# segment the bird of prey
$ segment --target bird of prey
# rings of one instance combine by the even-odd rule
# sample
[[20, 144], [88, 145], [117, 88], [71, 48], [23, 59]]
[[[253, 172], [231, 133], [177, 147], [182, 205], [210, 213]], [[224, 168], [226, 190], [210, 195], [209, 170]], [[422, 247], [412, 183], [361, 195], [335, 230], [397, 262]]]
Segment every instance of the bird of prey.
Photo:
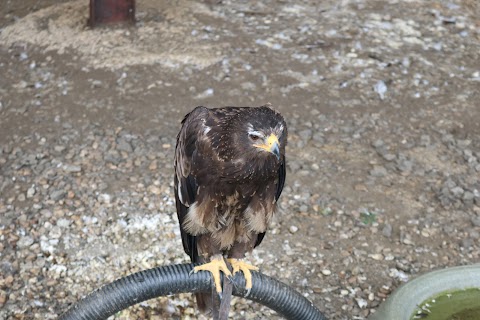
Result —
[[[198, 107], [185, 116], [177, 140], [175, 155], [175, 171], [174, 182], [177, 211], [184, 250], [194, 263], [200, 263], [192, 272], [205, 271], [211, 272], [217, 293], [221, 294], [221, 271], [227, 278], [240, 271], [245, 275], [247, 291], [252, 288], [251, 270], [259, 269], [243, 261], [245, 254], [261, 243], [274, 212], [284, 185], [286, 173], [285, 148], [287, 141], [287, 128], [283, 117], [269, 106], [257, 107], [232, 107], [214, 108]], [[198, 308], [204, 311], [211, 306], [211, 295], [201, 292], [197, 297]], [[232, 272], [228, 269], [227, 262], [232, 266]]]

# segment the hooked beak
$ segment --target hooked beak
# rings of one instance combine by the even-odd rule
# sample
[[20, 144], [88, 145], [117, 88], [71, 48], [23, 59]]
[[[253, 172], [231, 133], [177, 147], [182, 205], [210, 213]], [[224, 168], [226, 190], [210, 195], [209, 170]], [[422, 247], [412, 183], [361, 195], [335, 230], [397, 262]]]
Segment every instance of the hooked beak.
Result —
[[277, 142], [274, 142], [270, 148], [270, 152], [274, 154], [276, 157], [278, 161], [280, 159], [280, 155], [279, 144]]
[[266, 140], [264, 144], [256, 145], [255, 146], [259, 148], [263, 149], [275, 155], [278, 161], [280, 158], [280, 154], [279, 143], [278, 139], [276, 135], [272, 133]]

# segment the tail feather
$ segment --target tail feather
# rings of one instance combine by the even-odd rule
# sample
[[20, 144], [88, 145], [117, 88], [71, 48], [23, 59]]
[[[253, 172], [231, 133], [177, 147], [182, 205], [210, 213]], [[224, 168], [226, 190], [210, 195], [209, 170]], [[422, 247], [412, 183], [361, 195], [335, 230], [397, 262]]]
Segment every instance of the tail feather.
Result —
[[[200, 312], [210, 314], [212, 309], [212, 298], [210, 293], [196, 293], [195, 296], [196, 298], [197, 306]], [[197, 250], [195, 250], [193, 255], [191, 257], [193, 262], [202, 264], [206, 262], [205, 259], [198, 255]]]
[[207, 293], [195, 293], [196, 301], [199, 311], [203, 313], [210, 314], [212, 311], [212, 301], [211, 294]]
[[219, 308], [219, 314], [218, 319], [221, 320], [227, 320], [230, 311], [231, 305], [230, 307], [231, 302], [233, 287], [233, 282], [227, 280], [224, 282], [223, 289], [223, 293]]
[[233, 283], [227, 280], [224, 284], [223, 289], [221, 301], [214, 287], [211, 293], [195, 293], [196, 300], [199, 311], [203, 313], [213, 317], [214, 320], [227, 320], [230, 310], [230, 306], [232, 295]]
[[[197, 306], [199, 311], [210, 316], [215, 320], [227, 320], [229, 314], [233, 288], [233, 283], [225, 279], [223, 283], [223, 288], [221, 300], [213, 285], [210, 293], [197, 293], [195, 294]], [[198, 256], [197, 262], [204, 263], [205, 261]]]

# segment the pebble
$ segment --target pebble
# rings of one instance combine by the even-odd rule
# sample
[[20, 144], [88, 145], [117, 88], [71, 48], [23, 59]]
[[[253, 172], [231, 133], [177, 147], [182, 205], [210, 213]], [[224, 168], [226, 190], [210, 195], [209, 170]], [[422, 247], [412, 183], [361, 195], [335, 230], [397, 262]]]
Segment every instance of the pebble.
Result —
[[369, 254], [368, 256], [374, 260], [375, 260], [379, 261], [384, 260], [384, 256], [383, 255], [379, 253], [374, 253], [376, 254]]
[[391, 224], [387, 223], [385, 223], [384, 227], [382, 229], [382, 233], [385, 237], [390, 238], [391, 238], [393, 229]]
[[[259, 105], [271, 100], [289, 123], [289, 142], [287, 146], [287, 179], [271, 228], [263, 242], [248, 258], [265, 273], [295, 287], [322, 309], [328, 319], [364, 319], [408, 277], [457, 264], [466, 265], [479, 262], [480, 187], [478, 183], [480, 148], [471, 111], [480, 76], [471, 59], [477, 52], [472, 22], [476, 16], [454, 3], [438, 9], [433, 3], [417, 1], [413, 12], [400, 0], [394, 6], [374, 8], [360, 1], [354, 6], [331, 7], [311, 1], [258, 3], [253, 7], [243, 2], [234, 3], [235, 10], [223, 10], [234, 2], [225, 0], [223, 6], [208, 7], [208, 19], [198, 14], [193, 2], [182, 2], [181, 13], [163, 6], [138, 12], [136, 50], [122, 50], [133, 31], [102, 29], [102, 43], [113, 50], [87, 50], [95, 41], [81, 42], [96, 33], [85, 28], [75, 1], [66, 6], [44, 3], [31, 15], [26, 11], [20, 20], [9, 13], [0, 37], [6, 44], [0, 65], [7, 88], [0, 95], [0, 128], [10, 128], [0, 133], [0, 319], [30, 318], [50, 319], [99, 286], [131, 272], [155, 266], [188, 262], [179, 233], [172, 179], [175, 138], [183, 115], [197, 105], [218, 106], [226, 104]], [[201, 319], [191, 293], [154, 299], [123, 311], [121, 317], [146, 319], [154, 309], [157, 318]], [[239, 299], [232, 305], [231, 319], [278, 319], [270, 309]], [[165, 16], [171, 29], [182, 30], [182, 38], [164, 37]], [[57, 34], [67, 29], [77, 35], [73, 46]], [[45, 20], [56, 28], [26, 31], [24, 26], [42, 27]], [[375, 216], [361, 215], [359, 208], [365, 208]], [[20, 39], [26, 33], [45, 36]], [[318, 12], [322, 12], [322, 23], [318, 23]], [[241, 29], [240, 41], [233, 41]], [[78, 88], [91, 89], [88, 95]]]
[[7, 294], [4, 290], [0, 290], [0, 307], [4, 306], [7, 300]]
[[323, 144], [324, 142], [324, 136], [322, 132], [315, 132], [312, 137], [313, 140], [319, 143]]
[[22, 236], [17, 243], [18, 246], [23, 249], [23, 248], [27, 248], [31, 246], [34, 242], [33, 238], [32, 238], [29, 236]]
[[383, 100], [385, 99], [385, 95], [387, 91], [387, 86], [384, 81], [380, 80], [374, 85], [374, 89], [375, 91], [379, 96], [381, 100]]
[[474, 216], [471, 218], [471, 222], [474, 227], [480, 227], [480, 216]]
[[358, 298], [354, 299], [356, 300], [358, 306], [363, 309], [364, 307], [365, 309], [368, 305], [368, 302], [364, 299]]
[[123, 138], [118, 138], [117, 141], [117, 149], [121, 151], [125, 151], [125, 152], [129, 153], [133, 152], [133, 149], [130, 143]]
[[383, 156], [382, 157], [387, 161], [394, 161], [396, 159], [396, 155], [394, 154], [389, 153], [385, 153], [381, 155]]
[[451, 189], [451, 193], [456, 197], [461, 197], [463, 195], [464, 191], [464, 189], [458, 186], [455, 187]]
[[387, 175], [387, 171], [385, 167], [379, 165], [375, 165], [373, 169], [370, 171], [370, 175], [374, 177], [383, 177]]
[[330, 276], [332, 273], [331, 271], [327, 269], [323, 269], [321, 272], [322, 274], [326, 276]]
[[63, 164], [63, 169], [67, 172], [74, 173], [81, 172], [81, 167], [77, 165], [75, 165], [65, 164], [64, 166]]
[[27, 198], [31, 198], [35, 195], [36, 191], [35, 187], [33, 184], [27, 191]]
[[55, 201], [61, 200], [62, 199], [65, 197], [66, 193], [64, 190], [52, 190], [52, 192], [50, 194], [50, 198]]

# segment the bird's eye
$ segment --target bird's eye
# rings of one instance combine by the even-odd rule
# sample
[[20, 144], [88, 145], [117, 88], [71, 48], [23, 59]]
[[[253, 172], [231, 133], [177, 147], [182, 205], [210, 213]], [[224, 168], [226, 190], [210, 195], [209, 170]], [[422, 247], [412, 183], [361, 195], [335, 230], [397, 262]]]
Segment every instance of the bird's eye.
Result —
[[256, 141], [260, 139], [260, 136], [256, 134], [249, 134], [249, 138], [253, 141]]

